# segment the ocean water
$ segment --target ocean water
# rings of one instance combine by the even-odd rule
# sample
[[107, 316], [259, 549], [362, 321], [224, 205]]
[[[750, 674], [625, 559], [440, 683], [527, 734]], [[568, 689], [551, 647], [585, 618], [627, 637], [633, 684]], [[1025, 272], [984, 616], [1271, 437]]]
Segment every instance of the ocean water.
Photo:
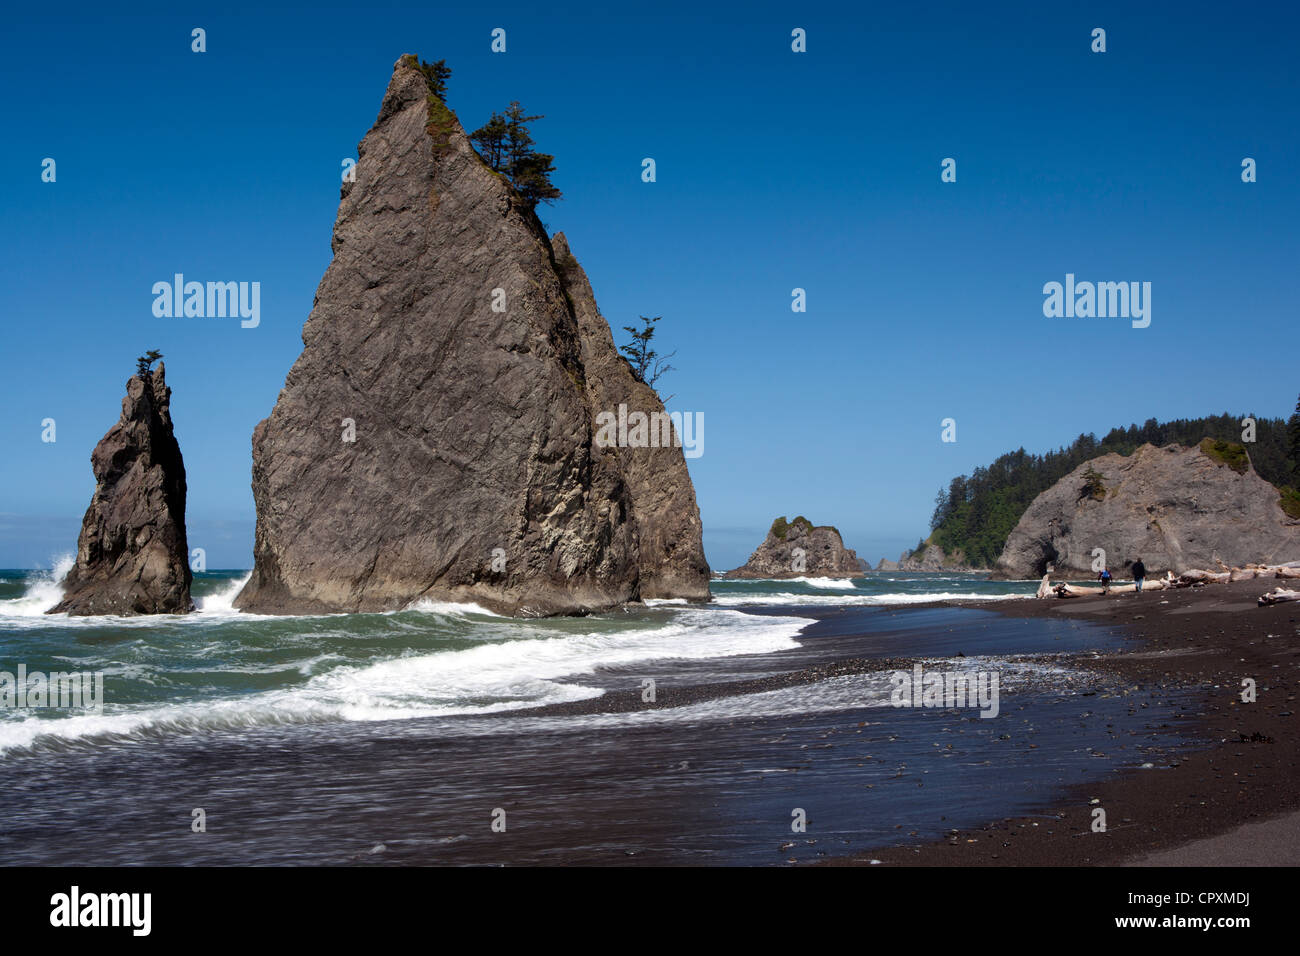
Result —
[[64, 710], [0, 708], [0, 755], [9, 750], [289, 723], [323, 724], [488, 713], [600, 696], [602, 687], [581, 680], [599, 669], [638, 664], [652, 669], [656, 661], [760, 655], [793, 648], [808, 618], [749, 614], [741, 607], [899, 605], [954, 596], [1004, 596], [1033, 590], [1021, 582], [990, 584], [976, 576], [882, 575], [859, 580], [804, 578], [790, 581], [714, 582], [715, 603], [706, 607], [669, 601], [589, 617], [521, 620], [497, 616], [478, 606], [423, 602], [397, 613], [284, 617], [240, 614], [231, 603], [247, 578], [247, 571], [212, 571], [196, 575], [192, 590], [198, 612], [181, 616], [79, 618], [45, 613], [62, 595], [58, 583], [72, 563], [67, 557], [52, 571], [0, 571], [0, 670], [14, 673], [21, 662], [29, 672], [103, 672], [104, 702], [102, 715]]
[[[145, 618], [71, 618], [43, 613], [58, 600], [67, 559], [52, 572], [0, 571], [0, 672], [102, 672], [103, 712], [0, 707], [0, 855], [10, 863], [312, 864], [777, 863], [869, 849], [908, 834], [917, 840], [1039, 805], [1070, 785], [1127, 767], [1153, 768], [1184, 743], [1178, 701], [1089, 673], [1086, 659], [1126, 640], [1103, 627], [1071, 620], [1019, 619], [971, 608], [914, 607], [941, 597], [1032, 596], [1037, 582], [989, 582], [981, 576], [880, 573], [860, 579], [715, 582], [710, 606], [660, 602], [582, 618], [515, 620], [469, 605], [428, 603], [384, 614], [275, 617], [241, 614], [230, 606], [248, 572], [209, 572], [195, 576], [196, 614]], [[916, 659], [931, 667], [1001, 673], [1002, 713], [984, 720], [974, 711], [893, 709], [886, 672], [841, 674], [780, 687], [779, 675], [870, 657]], [[640, 692], [647, 677], [658, 682], [663, 701], [655, 706], [536, 709]], [[748, 680], [743, 693], [673, 697], [674, 692]], [[808, 811], [809, 833], [791, 838], [791, 808]], [[511, 815], [508, 835], [490, 828], [498, 809]], [[209, 829], [194, 833], [190, 814], [202, 807]]]

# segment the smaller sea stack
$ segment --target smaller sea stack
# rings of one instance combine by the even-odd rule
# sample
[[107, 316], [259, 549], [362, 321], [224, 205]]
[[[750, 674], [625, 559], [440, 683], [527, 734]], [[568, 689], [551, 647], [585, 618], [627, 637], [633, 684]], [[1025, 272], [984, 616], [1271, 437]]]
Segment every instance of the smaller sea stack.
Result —
[[77, 561], [65, 580], [63, 600], [48, 612], [79, 616], [184, 613], [194, 610], [190, 589], [192, 579], [185, 526], [186, 479], [183, 461], [170, 416], [170, 388], [166, 387], [164, 366], [160, 363], [151, 373], [146, 367], [127, 381], [120, 419], [96, 446], [90, 458], [97, 485], [79, 535]]
[[853, 550], [845, 548], [840, 533], [832, 526], [815, 526], [802, 515], [791, 521], [779, 516], [773, 523], [765, 539], [744, 566], [725, 573], [721, 577], [729, 579], [783, 579], [801, 577], [855, 577], [864, 574], [862, 564]]

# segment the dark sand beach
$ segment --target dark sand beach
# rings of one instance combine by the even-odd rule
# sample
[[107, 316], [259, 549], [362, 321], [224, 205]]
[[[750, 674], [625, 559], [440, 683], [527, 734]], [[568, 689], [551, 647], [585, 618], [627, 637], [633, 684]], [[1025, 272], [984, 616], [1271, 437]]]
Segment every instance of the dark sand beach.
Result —
[[[129, 734], [51, 742], [7, 754], [0, 849], [12, 863], [84, 864], [88, 839], [99, 863], [177, 865], [774, 865], [805, 864], [941, 865], [1238, 864], [1291, 862], [1299, 807], [1294, 724], [1299, 608], [1254, 606], [1271, 582], [1254, 581], [1189, 590], [1093, 598], [894, 605], [746, 606], [748, 626], [803, 626], [788, 647], [772, 652], [606, 664], [563, 681], [601, 689], [601, 695], [514, 711], [399, 720], [226, 724], [206, 730], [163, 722]], [[889, 705], [889, 675], [920, 663], [933, 670], [996, 669], [1002, 680], [999, 715], [986, 720], [972, 707], [900, 708]], [[1258, 703], [1238, 702], [1243, 677], [1257, 680]], [[1107, 832], [1091, 832], [1092, 809], [1106, 810]], [[207, 832], [190, 831], [192, 810], [206, 811]], [[509, 817], [506, 833], [490, 829], [498, 808]], [[806, 813], [807, 831], [791, 831], [796, 810]], [[643, 697], [646, 678], [656, 681], [654, 701]]]
[[[93, 839], [97, 861], [119, 864], [787, 865], [884, 850], [902, 841], [933, 842], [954, 826], [974, 827], [1003, 815], [1037, 813], [1081, 780], [1095, 787], [1117, 771], [1146, 762], [1167, 767], [1198, 743], [1184, 692], [1173, 685], [1135, 688], [1132, 676], [1092, 666], [1138, 644], [1114, 628], [1068, 615], [1020, 616], [971, 607], [829, 606], [796, 608], [780, 605], [750, 609], [777, 622], [795, 613], [808, 622], [788, 648], [772, 653], [627, 662], [571, 678], [605, 691], [598, 697], [513, 712], [406, 720], [231, 726], [201, 732], [164, 724], [126, 736], [57, 742], [8, 755], [0, 849], [15, 863], [75, 864], [86, 860], [84, 841]], [[996, 667], [1002, 680], [1000, 716], [984, 720], [976, 709], [899, 709], [889, 705], [889, 675], [921, 661], [936, 669]], [[206, 811], [207, 832], [190, 832], [192, 809]], [[498, 807], [509, 817], [506, 833], [489, 828]], [[794, 811], [807, 813], [807, 832], [792, 832]], [[655, 701], [642, 699], [646, 677], [657, 681]]]
[[[1141, 643], [1137, 649], [1106, 653], [1088, 664], [1160, 696], [1177, 688], [1192, 691], [1194, 727], [1211, 745], [1185, 754], [1161, 772], [1126, 770], [1100, 781], [1074, 787], [1067, 798], [1041, 808], [1043, 814], [991, 820], [981, 826], [957, 830], [943, 839], [873, 851], [870, 858], [883, 864], [932, 866], [1119, 865], [1197, 866], [1292, 865], [1300, 861], [1300, 740], [1297, 734], [1297, 681], [1300, 676], [1300, 604], [1256, 607], [1256, 598], [1276, 584], [1270, 580], [1252, 580], [1201, 588], [1063, 600], [985, 602], [980, 606], [1010, 617], [1089, 621], [1114, 627]], [[1106, 809], [1108, 830], [1097, 834], [1090, 829], [1094, 805]], [[1240, 699], [1244, 677], [1257, 681], [1257, 702], [1244, 705]], [[862, 863], [862, 858], [844, 857], [829, 864]]]

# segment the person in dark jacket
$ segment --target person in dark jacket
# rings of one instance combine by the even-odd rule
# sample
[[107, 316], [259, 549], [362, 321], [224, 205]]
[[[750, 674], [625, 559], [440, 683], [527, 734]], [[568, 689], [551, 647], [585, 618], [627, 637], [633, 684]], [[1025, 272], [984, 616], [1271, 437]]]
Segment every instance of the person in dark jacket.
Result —
[[1140, 557], [1132, 566], [1132, 574], [1136, 587], [1136, 592], [1141, 593], [1146, 573], [1145, 567]]

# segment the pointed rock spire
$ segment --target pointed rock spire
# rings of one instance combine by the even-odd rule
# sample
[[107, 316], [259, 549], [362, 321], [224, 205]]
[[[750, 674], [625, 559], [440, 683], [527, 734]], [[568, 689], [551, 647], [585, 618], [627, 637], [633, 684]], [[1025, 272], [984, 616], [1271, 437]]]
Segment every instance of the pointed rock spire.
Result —
[[[708, 574], [700, 538], [698, 510], [680, 447], [641, 468], [631, 453], [661, 450], [602, 447], [595, 439], [598, 407], [631, 390], [608, 366], [621, 361], [582, 276], [560, 268], [542, 223], [510, 185], [477, 155], [453, 113], [431, 93], [414, 57], [397, 61], [375, 125], [360, 144], [355, 183], [345, 183], [334, 230], [333, 252], [303, 333], [304, 347], [269, 418], [258, 424], [253, 437], [253, 490], [258, 514], [254, 573], [235, 605], [267, 614], [400, 608], [422, 598], [476, 602], [505, 613], [579, 613], [649, 596], [706, 598]], [[636, 399], [662, 409], [649, 389]], [[664, 476], [663, 493], [653, 490], [656, 474]]]
[[79, 616], [107, 614], [128, 615], [183, 613], [193, 610], [185, 524], [186, 482], [184, 465], [170, 415], [171, 390], [165, 383], [165, 368], [161, 362], [151, 373], [137, 374], [128, 380], [120, 419], [96, 446], [90, 458], [97, 485], [79, 535], [77, 561], [65, 580], [63, 600], [51, 610]]

